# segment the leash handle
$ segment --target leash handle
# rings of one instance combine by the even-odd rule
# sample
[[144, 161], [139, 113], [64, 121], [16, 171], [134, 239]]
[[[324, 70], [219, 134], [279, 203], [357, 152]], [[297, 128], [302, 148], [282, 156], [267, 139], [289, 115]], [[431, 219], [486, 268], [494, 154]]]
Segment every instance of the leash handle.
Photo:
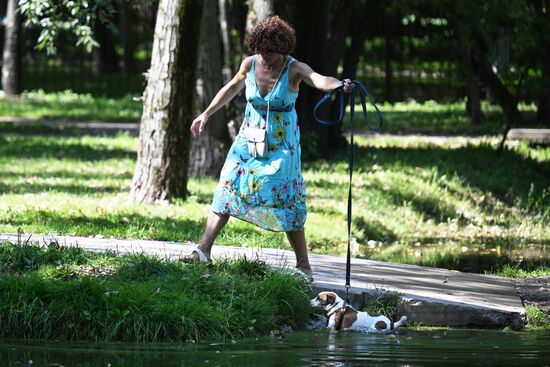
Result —
[[[323, 125], [331, 125], [336, 124], [342, 121], [345, 111], [344, 86], [342, 85], [326, 93], [315, 105], [313, 113], [316, 120]], [[354, 80], [349, 84], [350, 90], [350, 119], [353, 121], [355, 105], [354, 101], [355, 99], [355, 91], [358, 90], [365, 121], [370, 130], [377, 131], [381, 129], [383, 125], [383, 117], [381, 112], [368, 92], [365, 86], [361, 82]], [[325, 120], [318, 117], [318, 109], [337, 93], [340, 93], [337, 97], [339, 100], [339, 117], [336, 121]], [[368, 121], [367, 116], [366, 97], [369, 100], [377, 112], [378, 116], [378, 126], [371, 125]]]
[[[355, 79], [349, 84], [350, 90], [350, 127], [351, 133], [349, 153], [349, 180], [348, 203], [347, 217], [348, 233], [348, 244], [346, 262], [346, 301], [345, 305], [349, 304], [349, 294], [351, 270], [351, 234], [352, 212], [352, 182], [354, 159], [354, 127], [355, 105], [355, 91], [358, 90], [365, 121], [370, 130], [378, 131], [382, 128], [383, 122], [382, 113], [372, 99], [364, 85]], [[333, 125], [342, 121], [345, 111], [344, 90], [344, 86], [342, 85], [325, 94], [325, 95], [319, 100], [314, 109], [313, 113], [316, 120], [323, 125]], [[317, 116], [318, 109], [337, 93], [339, 100], [339, 118], [335, 121], [331, 121], [322, 119]], [[369, 123], [367, 119], [367, 110], [365, 97], [367, 97], [376, 110], [378, 115], [378, 126], [374, 126]]]

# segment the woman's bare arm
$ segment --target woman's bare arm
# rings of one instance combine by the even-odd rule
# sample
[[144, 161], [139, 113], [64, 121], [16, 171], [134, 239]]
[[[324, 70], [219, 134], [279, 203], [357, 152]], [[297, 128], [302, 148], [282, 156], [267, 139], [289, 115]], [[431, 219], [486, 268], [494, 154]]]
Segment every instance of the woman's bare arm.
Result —
[[[296, 75], [295, 80], [293, 87], [297, 87], [301, 81], [303, 81], [310, 86], [319, 90], [326, 92], [328, 92], [342, 85], [342, 82], [334, 77], [322, 75], [316, 72], [308, 65], [302, 62], [296, 62], [295, 71]], [[345, 89], [346, 93], [349, 89], [348, 83], [349, 85], [350, 80], [346, 78]]]
[[238, 71], [229, 83], [220, 89], [207, 108], [192, 122], [191, 129], [193, 136], [197, 136], [202, 133], [207, 122], [208, 118], [230, 101], [242, 90], [247, 74], [250, 70], [252, 61], [252, 57], [248, 57], [243, 60]]

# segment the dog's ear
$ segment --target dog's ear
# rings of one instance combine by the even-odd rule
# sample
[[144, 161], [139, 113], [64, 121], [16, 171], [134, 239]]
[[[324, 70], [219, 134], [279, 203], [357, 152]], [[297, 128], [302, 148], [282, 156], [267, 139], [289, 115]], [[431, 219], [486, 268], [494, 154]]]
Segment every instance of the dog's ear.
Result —
[[326, 303], [329, 304], [333, 304], [336, 300], [336, 294], [330, 292], [326, 294]]

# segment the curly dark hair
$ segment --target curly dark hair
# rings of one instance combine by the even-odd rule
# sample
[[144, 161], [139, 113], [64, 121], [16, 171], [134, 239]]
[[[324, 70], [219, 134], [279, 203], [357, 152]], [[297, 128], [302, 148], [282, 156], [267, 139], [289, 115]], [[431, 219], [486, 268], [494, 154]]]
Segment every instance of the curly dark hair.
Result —
[[260, 53], [276, 52], [284, 55], [288, 55], [294, 50], [296, 41], [294, 28], [278, 16], [274, 16], [265, 19], [258, 24], [250, 33], [246, 41], [246, 46], [251, 54]]

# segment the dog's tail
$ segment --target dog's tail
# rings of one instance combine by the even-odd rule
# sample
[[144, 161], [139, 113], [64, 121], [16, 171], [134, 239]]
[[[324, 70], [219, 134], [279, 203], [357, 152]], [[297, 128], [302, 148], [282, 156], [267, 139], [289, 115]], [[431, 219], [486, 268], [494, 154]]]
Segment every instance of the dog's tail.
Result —
[[401, 326], [406, 323], [407, 319], [407, 317], [406, 316], [402, 316], [399, 321], [398, 321], [395, 323], [392, 322], [391, 326], [391, 330], [393, 330]]

